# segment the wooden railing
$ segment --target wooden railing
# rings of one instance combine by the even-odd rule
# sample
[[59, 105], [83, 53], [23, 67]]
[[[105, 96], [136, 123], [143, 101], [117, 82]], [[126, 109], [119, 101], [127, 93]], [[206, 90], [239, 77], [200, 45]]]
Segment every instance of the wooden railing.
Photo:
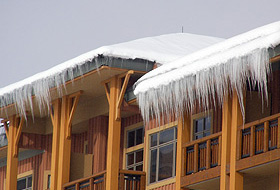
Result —
[[146, 173], [141, 171], [125, 170], [120, 170], [119, 181], [119, 190], [145, 190], [146, 184], [145, 186], [146, 178]]
[[[106, 176], [106, 171], [104, 171], [88, 177], [73, 181], [68, 183], [63, 186], [64, 190], [105, 190]], [[119, 190], [145, 190], [146, 172], [127, 170], [120, 170], [119, 175]]]
[[66, 184], [63, 186], [64, 190], [105, 190], [105, 183], [106, 175], [106, 171], [103, 171], [103, 172], [95, 174], [89, 177], [84, 178], [70, 182]]
[[278, 148], [280, 148], [280, 126], [279, 128], [280, 120], [280, 114], [276, 114], [271, 116], [243, 125], [245, 126], [240, 126], [238, 129], [238, 144], [239, 142], [237, 153], [237, 159], [241, 159], [244, 158], [269, 151]]
[[203, 138], [183, 144], [182, 149], [183, 147], [184, 163], [184, 172], [186, 175], [194, 173], [203, 170], [215, 167], [219, 165], [220, 165], [221, 157], [221, 132], [219, 132]]

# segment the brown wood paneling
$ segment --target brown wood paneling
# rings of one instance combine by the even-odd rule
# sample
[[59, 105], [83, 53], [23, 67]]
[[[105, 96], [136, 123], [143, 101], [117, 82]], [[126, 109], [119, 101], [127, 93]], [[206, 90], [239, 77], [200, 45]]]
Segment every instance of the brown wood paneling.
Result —
[[93, 159], [93, 170], [92, 168], [93, 173], [97, 173], [102, 171], [106, 169], [106, 162], [107, 146], [108, 126], [108, 117], [106, 116], [99, 116], [93, 118], [89, 120], [88, 139], [88, 153], [90, 154], [94, 154]]
[[[41, 135], [37, 134], [23, 133], [21, 138], [20, 145], [19, 143], [20, 148], [35, 149], [41, 149], [46, 151], [44, 153], [27, 159], [20, 161], [19, 160], [18, 169], [18, 174], [24, 173], [33, 170], [33, 177], [34, 175], [33, 181], [34, 181], [33, 185], [33, 189], [43, 189], [44, 175], [44, 171], [46, 170], [50, 170], [51, 168], [51, 153], [52, 139], [52, 135]], [[0, 190], [4, 190], [4, 181], [6, 177], [6, 166], [0, 168]]]
[[71, 151], [75, 153], [84, 153], [84, 144], [86, 140], [87, 142], [88, 136], [87, 132], [82, 132], [84, 133], [76, 134], [72, 134], [71, 137]]
[[173, 183], [166, 185], [162, 186], [152, 189], [153, 190], [175, 190], [176, 188], [175, 187], [175, 183]]

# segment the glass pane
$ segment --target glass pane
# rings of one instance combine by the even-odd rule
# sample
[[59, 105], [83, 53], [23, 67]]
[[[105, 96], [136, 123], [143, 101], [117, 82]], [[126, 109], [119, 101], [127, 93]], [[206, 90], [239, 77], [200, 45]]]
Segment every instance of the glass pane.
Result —
[[151, 147], [158, 145], [157, 144], [157, 138], [158, 134], [157, 133], [152, 135], [151, 136]]
[[26, 188], [26, 178], [22, 179], [17, 181], [17, 190], [22, 190]]
[[205, 131], [204, 133], [204, 137], [209, 136], [211, 134], [210, 131]]
[[195, 133], [203, 131], [203, 123], [204, 119], [197, 119], [199, 120], [195, 120]]
[[127, 146], [128, 148], [134, 146], [135, 144], [134, 140], [135, 142], [135, 131], [131, 131], [129, 132], [128, 133], [128, 145]]
[[134, 153], [129, 153], [131, 154], [127, 154], [127, 166], [129, 166], [133, 164], [134, 164]]
[[143, 132], [143, 128], [139, 128], [141, 129], [137, 129], [136, 132], [136, 145], [144, 143], [143, 142], [143, 136], [144, 138]]
[[170, 141], [174, 139], [174, 128], [170, 129], [169, 129], [162, 132], [160, 132], [159, 143], [162, 144]]
[[144, 161], [143, 160], [143, 150], [136, 152], [136, 163]]
[[156, 181], [156, 170], [157, 154], [157, 150], [153, 150], [151, 151], [150, 164], [150, 183], [152, 183]]
[[178, 131], [177, 133], [177, 127], [175, 127], [175, 139], [177, 139], [177, 135]]
[[210, 130], [211, 128], [211, 116], [209, 116], [205, 118], [205, 130]]
[[51, 181], [50, 181], [51, 179], [51, 175], [48, 175], [48, 182], [47, 187], [49, 190], [50, 186]]
[[160, 148], [159, 151], [159, 168], [158, 179], [159, 181], [167, 178], [172, 177], [173, 165], [173, 144], [171, 144]]
[[200, 134], [195, 134], [194, 137], [195, 141], [197, 139], [199, 139], [203, 137], [203, 133], [198, 133]]
[[143, 171], [143, 165], [138, 165], [140, 166], [136, 166], [136, 171]]
[[27, 187], [32, 187], [32, 176], [28, 177], [28, 180]]

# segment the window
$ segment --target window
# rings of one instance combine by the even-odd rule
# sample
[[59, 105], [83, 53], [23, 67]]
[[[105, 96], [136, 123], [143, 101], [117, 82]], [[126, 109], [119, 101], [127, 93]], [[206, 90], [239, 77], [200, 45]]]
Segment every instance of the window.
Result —
[[50, 189], [51, 181], [51, 177], [50, 173], [47, 177], [47, 189]]
[[194, 140], [202, 138], [208, 136], [212, 133], [212, 121], [213, 115], [212, 117], [212, 112], [207, 112], [203, 113], [200, 113], [192, 116], [192, 122], [193, 130], [192, 128], [193, 133], [192, 138]]
[[31, 190], [32, 188], [32, 175], [30, 175], [25, 177], [24, 177], [17, 180], [17, 190]]
[[141, 123], [126, 128], [125, 131], [126, 136], [125, 139], [125, 147], [124, 154], [125, 152], [124, 160], [124, 164], [126, 169], [131, 170], [143, 171], [143, 151], [144, 143], [143, 145], [144, 139], [144, 128], [142, 125], [142, 123]]
[[150, 166], [149, 167], [149, 183], [153, 183], [159, 181], [175, 176], [176, 157], [176, 153], [177, 131], [177, 127], [173, 127], [156, 133], [151, 134], [149, 137], [150, 144], [149, 153]]

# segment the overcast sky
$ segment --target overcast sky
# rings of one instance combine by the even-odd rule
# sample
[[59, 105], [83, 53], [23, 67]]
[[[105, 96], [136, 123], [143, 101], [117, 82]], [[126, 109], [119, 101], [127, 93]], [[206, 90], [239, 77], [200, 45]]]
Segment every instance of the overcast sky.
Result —
[[112, 0], [108, 1], [104, 0], [97, 1], [93, 0], [40, 0], [0, 0], [0, 53], [1, 75], [0, 87], [13, 83], [75, 57], [81, 54], [104, 45], [108, 45], [144, 37], [181, 32], [183, 26], [185, 32], [227, 38], [275, 21], [280, 21], [279, 0], [170, 0]]

